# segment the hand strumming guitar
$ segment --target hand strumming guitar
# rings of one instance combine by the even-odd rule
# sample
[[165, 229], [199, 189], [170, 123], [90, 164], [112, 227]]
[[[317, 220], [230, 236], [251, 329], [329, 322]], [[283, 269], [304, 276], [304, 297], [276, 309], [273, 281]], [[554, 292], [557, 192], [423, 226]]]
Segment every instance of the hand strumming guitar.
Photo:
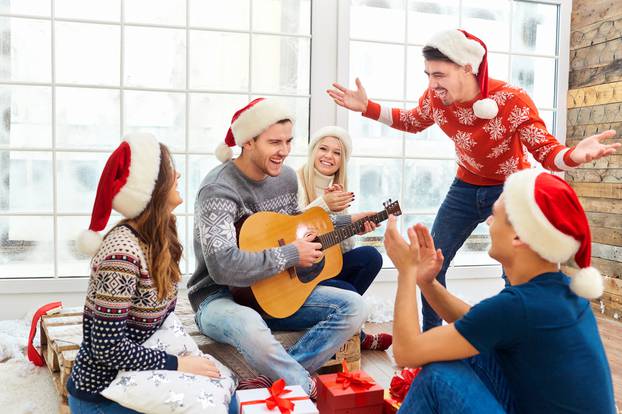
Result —
[[312, 242], [318, 235], [311, 233], [305, 236], [304, 238], [295, 240], [292, 244], [297, 248], [299, 257], [299, 266], [304, 267], [309, 267], [323, 256], [323, 252], [321, 251], [322, 243]]

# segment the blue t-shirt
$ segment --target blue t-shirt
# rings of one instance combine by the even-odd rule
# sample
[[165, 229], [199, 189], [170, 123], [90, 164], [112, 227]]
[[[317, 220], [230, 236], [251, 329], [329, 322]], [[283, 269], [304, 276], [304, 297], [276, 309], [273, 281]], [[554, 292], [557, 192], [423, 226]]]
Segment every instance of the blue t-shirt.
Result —
[[610, 369], [589, 302], [573, 293], [569, 288], [570, 279], [561, 272], [543, 274], [522, 285], [508, 287], [492, 298], [487, 299], [472, 307], [455, 325], [459, 333], [481, 353], [495, 353], [506, 377], [520, 413], [616, 413]]

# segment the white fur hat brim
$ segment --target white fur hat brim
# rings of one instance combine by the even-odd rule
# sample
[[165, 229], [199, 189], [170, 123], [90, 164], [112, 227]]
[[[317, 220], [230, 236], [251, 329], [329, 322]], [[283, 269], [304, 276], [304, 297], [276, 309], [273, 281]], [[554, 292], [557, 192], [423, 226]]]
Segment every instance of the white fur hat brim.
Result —
[[559, 230], [552, 225], [538, 206], [535, 199], [535, 181], [538, 176], [545, 173], [532, 169], [526, 169], [513, 174], [508, 177], [504, 186], [504, 195], [506, 212], [509, 220], [520, 239], [539, 255], [546, 260], [553, 263], [563, 263], [572, 257], [579, 250], [580, 242]]
[[295, 113], [280, 101], [276, 99], [265, 99], [260, 101], [240, 114], [238, 118], [231, 124], [231, 131], [234, 137], [236, 145], [242, 146], [251, 139], [258, 136], [269, 127], [277, 122], [285, 119], [290, 120], [293, 124], [295, 121]]
[[129, 144], [131, 151], [131, 157], [128, 177], [126, 182], [120, 190], [112, 200], [112, 208], [127, 218], [135, 218], [143, 212], [151, 199], [154, 188], [159, 174], [161, 153], [159, 143], [153, 135], [146, 133], [137, 133], [126, 136], [124, 139]]
[[439, 32], [435, 34], [426, 42], [424, 46], [429, 46], [437, 49], [450, 59], [455, 63], [462, 66], [470, 64], [473, 72], [476, 76], [479, 70], [479, 66], [486, 52], [483, 46], [478, 42], [468, 38], [459, 30], [453, 29]]
[[322, 139], [326, 137], [334, 137], [340, 140], [343, 144], [345, 151], [345, 158], [348, 159], [352, 153], [352, 145], [351, 138], [348, 132], [344, 129], [340, 127], [336, 126], [327, 126], [320, 129], [313, 133], [310, 139], [309, 148], [313, 149], [318, 142]]

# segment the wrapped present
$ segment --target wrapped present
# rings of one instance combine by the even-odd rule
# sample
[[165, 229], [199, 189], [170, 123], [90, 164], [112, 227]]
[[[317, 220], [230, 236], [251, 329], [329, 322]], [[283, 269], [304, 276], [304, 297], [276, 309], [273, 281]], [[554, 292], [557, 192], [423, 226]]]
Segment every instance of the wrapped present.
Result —
[[318, 376], [317, 388], [318, 390], [318, 399], [317, 404], [319, 409], [322, 414], [382, 414], [383, 408], [383, 389], [375, 383], [371, 377], [362, 371], [349, 372], [344, 360], [342, 364], [343, 372]]
[[391, 381], [390, 385], [390, 389], [385, 391], [384, 398], [384, 414], [395, 414], [399, 409], [410, 388], [411, 383], [421, 370], [421, 368], [414, 369], [403, 369], [400, 374], [394, 376]]
[[318, 410], [314, 404], [300, 386], [286, 386], [284, 379], [279, 379], [269, 388], [264, 388], [236, 391], [236, 395], [238, 406], [238, 414], [319, 414]]

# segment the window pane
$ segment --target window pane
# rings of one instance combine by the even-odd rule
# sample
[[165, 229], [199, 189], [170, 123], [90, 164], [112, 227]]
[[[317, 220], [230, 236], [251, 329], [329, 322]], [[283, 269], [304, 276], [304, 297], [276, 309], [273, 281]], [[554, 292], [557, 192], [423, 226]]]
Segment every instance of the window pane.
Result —
[[[348, 167], [348, 190], [354, 192], [356, 199], [349, 210], [352, 212], [365, 211], [380, 211], [382, 208], [382, 203], [389, 199], [398, 200], [401, 192], [402, 178], [402, 160], [398, 159], [362, 158], [351, 158]], [[400, 201], [403, 208], [403, 203]]]
[[134, 86], [181, 89], [186, 87], [186, 78], [185, 74], [186, 68], [186, 31], [181, 29], [168, 29], [137, 27], [125, 27], [124, 80], [126, 86]]
[[384, 1], [370, 0], [351, 0], [350, 15], [350, 37], [358, 39], [392, 41], [404, 42], [405, 29], [405, 4], [404, 0], [388, 0]]
[[124, 16], [125, 22], [134, 23], [164, 24], [165, 25], [185, 25], [186, 21], [186, 0], [124, 0]]
[[310, 39], [279, 36], [253, 35], [252, 69], [251, 73], [253, 90], [270, 93], [308, 94], [310, 86]]
[[410, 212], [428, 212], [437, 210], [445, 196], [455, 176], [456, 170], [456, 165], [455, 161], [449, 160], [405, 160], [404, 179], [405, 181], [402, 205], [403, 210]]
[[513, 23], [512, 46], [513, 51], [520, 52], [530, 52], [539, 54], [556, 55], [556, 48], [558, 28], [557, 23], [558, 6], [550, 4], [541, 4], [517, 1], [513, 3]]
[[512, 56], [512, 83], [526, 90], [529, 95], [538, 107], [554, 108], [555, 90], [554, 86], [556, 81], [556, 61], [552, 58], [539, 58], [520, 56]]
[[2, 85], [0, 89], [0, 110], [5, 120], [0, 129], [0, 145], [9, 145], [13, 147], [52, 147], [51, 114], [51, 87], [25, 86], [14, 86]]
[[489, 77], [491, 78], [508, 82], [509, 80], [509, 54], [492, 53], [488, 53], [488, 63]]
[[189, 150], [194, 152], [198, 151], [205, 152], [213, 152], [217, 146], [224, 141], [227, 132], [230, 125], [231, 119], [234, 113], [248, 103], [249, 99], [247, 95], [205, 94], [200, 94], [196, 93], [189, 96]]
[[[437, 125], [434, 125], [417, 134], [405, 134], [405, 153], [407, 157], [428, 157], [432, 158], [436, 157], [451, 158], [455, 158], [455, 148], [454, 144], [442, 130]], [[408, 108], [413, 108], [417, 104], [411, 103]]]
[[422, 55], [422, 47], [409, 47], [408, 49], [408, 57], [406, 73], [407, 73], [407, 99], [412, 100], [417, 102], [427, 88], [429, 83], [428, 81], [428, 77], [425, 73], [425, 61]]
[[429, 1], [409, 0], [408, 5], [408, 42], [422, 45], [436, 32], [443, 30], [454, 29], [459, 27], [458, 11], [458, 0], [441, 0]]
[[53, 217], [23, 216], [6, 216], [0, 218], [0, 278], [37, 278], [54, 276], [53, 240], [54, 234]]
[[75, 83], [101, 85], [119, 85], [120, 75], [120, 26], [61, 22], [55, 22], [55, 61], [56, 81], [60, 83]]
[[404, 95], [404, 47], [396, 45], [376, 44], [373, 43], [350, 41], [350, 74], [349, 79], [353, 85], [355, 78], [359, 77], [363, 84], [369, 97], [379, 99], [403, 99]]
[[[294, 109], [295, 122], [294, 126], [292, 147], [290, 155], [306, 155], [307, 153], [309, 130], [309, 107], [310, 103], [308, 98], [278, 97], [274, 98], [282, 102], [284, 106]], [[251, 99], [252, 100], [261, 96], [252, 96]], [[269, 98], [269, 96], [263, 96]]]
[[[58, 243], [57, 259], [58, 267], [58, 276], [65, 277], [89, 276], [91, 256], [83, 253], [78, 250], [76, 242], [81, 232], [89, 228], [90, 220], [90, 215], [88, 216], [65, 216], [57, 217]], [[122, 218], [120, 215], [113, 212], [106, 227], [100, 234], [103, 238]]]
[[189, 158], [188, 178], [189, 188], [189, 194], [186, 202], [187, 204], [187, 211], [190, 213], [194, 213], [194, 207], [198, 190], [202, 181], [211, 170], [222, 164], [212, 155], [190, 155]]
[[226, 29], [233, 30], [249, 30], [249, 0], [230, 0], [219, 2], [216, 8], [213, 2], [202, 0], [189, 0], [190, 21], [190, 25], [194, 27], [205, 27]]
[[0, 211], [7, 212], [52, 212], [53, 208], [52, 161], [52, 154], [47, 152], [13, 151], [0, 151]]
[[2, 0], [0, 3], [0, 12], [8, 14], [30, 15], [43, 16], [50, 16], [51, 12], [51, 0]]
[[304, 165], [305, 165], [308, 160], [308, 156], [300, 155], [302, 156], [295, 156], [291, 155], [287, 157], [285, 161], [285, 165], [286, 165], [297, 171]]
[[82, 213], [91, 214], [99, 179], [105, 164], [110, 154], [106, 153], [72, 152], [56, 152], [56, 159], [57, 185], [57, 201], [58, 211], [62, 213]]
[[120, 21], [121, 0], [54, 0], [55, 17], [60, 18], [88, 19], [110, 21]]
[[479, 224], [457, 253], [453, 261], [453, 266], [476, 265], [498, 265], [498, 262], [491, 258], [488, 254], [490, 243], [489, 230], [488, 226], [485, 222]]
[[480, 38], [486, 44], [489, 51], [508, 51], [509, 47], [509, 17], [510, 3], [506, 0], [470, 0], [463, 2], [463, 7], [462, 28]]
[[125, 128], [124, 135], [134, 132], [150, 132], [161, 142], [165, 144], [173, 151], [183, 151], [185, 147], [185, 94], [181, 93], [148, 92], [136, 91], [125, 91], [124, 97], [125, 117]]
[[187, 201], [186, 186], [186, 176], [187, 172], [186, 165], [186, 156], [183, 154], [173, 154], [173, 163], [176, 170], [180, 175], [178, 182], [177, 189], [183, 201], [180, 205], [175, 208], [174, 213], [177, 214], [182, 214], [186, 212]]
[[27, 82], [51, 82], [51, 21], [45, 21], [28, 19], [0, 17], [0, 80], [22, 81]]
[[109, 90], [85, 88], [58, 88], [56, 90], [56, 146], [63, 148], [73, 148], [112, 149], [119, 143], [121, 131], [120, 126], [119, 90]]
[[202, 31], [190, 31], [190, 78], [189, 83], [191, 88], [196, 89], [247, 91], [249, 87], [249, 34], [225, 33]]
[[[396, 129], [390, 127], [383, 123], [374, 121], [363, 117], [358, 112], [348, 111], [348, 118], [349, 132], [353, 141], [353, 154], [372, 156], [376, 155], [387, 156], [401, 156], [403, 148], [403, 139], [404, 133]], [[403, 103], [389, 102], [384, 101], [379, 104], [389, 107], [401, 107]]]
[[311, 8], [311, 0], [253, 0], [253, 31], [275, 32], [297, 34], [310, 34]]
[[552, 134], [555, 135], [554, 111], [542, 110], [538, 110], [539, 114], [541, 118], [544, 122], [546, 126], [548, 131]]

